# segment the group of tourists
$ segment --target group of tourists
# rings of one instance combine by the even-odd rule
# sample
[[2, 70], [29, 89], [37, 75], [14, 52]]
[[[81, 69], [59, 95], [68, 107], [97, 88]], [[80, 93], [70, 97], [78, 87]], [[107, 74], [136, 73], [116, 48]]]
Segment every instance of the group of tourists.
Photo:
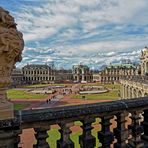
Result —
[[51, 101], [52, 100], [56, 98], [56, 95], [63, 95], [61, 96], [72, 94], [73, 92], [71, 88], [63, 88], [61, 89], [62, 88], [58, 89], [54, 92], [56, 92], [56, 94], [51, 94], [51, 97], [45, 101], [47, 102], [45, 103], [49, 104]]

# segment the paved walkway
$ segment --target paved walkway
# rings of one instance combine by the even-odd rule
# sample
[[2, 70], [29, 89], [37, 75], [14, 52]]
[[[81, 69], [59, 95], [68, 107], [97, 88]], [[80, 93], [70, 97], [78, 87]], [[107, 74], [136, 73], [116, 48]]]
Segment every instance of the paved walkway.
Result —
[[113, 100], [89, 100], [79, 99], [75, 99], [71, 98], [73, 97], [73, 94], [69, 94], [69, 95], [64, 96], [62, 99], [52, 106], [53, 107], [66, 106], [73, 105], [88, 104], [95, 103], [104, 102], [108, 102]]
[[59, 101], [63, 98], [63, 95], [56, 95], [54, 99], [50, 99], [52, 100], [47, 102], [49, 103], [45, 102], [43, 103], [38, 106], [38, 108], [49, 108], [50, 107], [51, 108], [52, 107]]
[[80, 86], [79, 82], [78, 84], [74, 84], [72, 87], [72, 91], [75, 92], [77, 92], [81, 86]]

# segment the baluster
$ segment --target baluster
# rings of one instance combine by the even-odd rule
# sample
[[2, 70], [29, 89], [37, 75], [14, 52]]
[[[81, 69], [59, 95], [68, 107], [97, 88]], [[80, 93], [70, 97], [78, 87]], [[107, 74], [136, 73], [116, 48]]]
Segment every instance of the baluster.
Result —
[[14, 148], [17, 148], [19, 143], [20, 143], [20, 136], [19, 136], [22, 132], [22, 130], [18, 129], [19, 130], [15, 130], [14, 133]]
[[108, 115], [101, 117], [101, 121], [102, 119], [101, 123], [102, 127], [100, 132], [98, 132], [98, 136], [99, 140], [102, 144], [102, 146], [100, 147], [105, 148], [110, 148], [110, 146], [112, 143], [114, 139], [114, 135], [113, 134], [110, 130], [110, 125], [111, 125], [110, 121], [113, 117], [113, 115], [108, 116]]
[[141, 116], [142, 111], [135, 111], [131, 112], [132, 114], [132, 116], [130, 118], [132, 119], [132, 123], [133, 124], [129, 125], [129, 129], [131, 129], [131, 133], [132, 137], [129, 141], [129, 146], [133, 148], [143, 148], [144, 146], [144, 144], [142, 140], [141, 139], [141, 134], [142, 134], [144, 130], [143, 131], [143, 126], [141, 126], [141, 119], [140, 114]]
[[50, 129], [49, 128], [45, 128], [41, 127], [43, 128], [34, 128], [35, 132], [36, 132], [35, 136], [37, 141], [37, 144], [33, 146], [35, 147], [33, 148], [50, 148], [49, 144], [46, 142], [46, 140], [48, 137], [48, 133], [46, 132]]
[[80, 136], [79, 141], [81, 148], [94, 148], [96, 144], [96, 140], [94, 136], [92, 136], [91, 131], [93, 128], [91, 125], [94, 121], [95, 123], [95, 118], [86, 118], [83, 120], [80, 121], [84, 124], [80, 127], [83, 129], [83, 134]]
[[144, 118], [144, 122], [142, 123], [144, 130], [144, 135], [142, 135], [142, 139], [143, 139], [145, 143], [145, 147], [146, 145], [148, 148], [148, 110], [144, 110], [144, 116], [143, 114]]
[[19, 135], [21, 132], [21, 130], [0, 130], [0, 147], [3, 148], [17, 148], [20, 141], [20, 139]]
[[117, 120], [116, 118], [117, 124], [117, 128], [114, 129], [114, 133], [117, 140], [117, 144], [116, 142], [114, 146], [117, 148], [122, 148], [126, 147], [127, 144], [126, 141], [128, 138], [128, 130], [129, 129], [125, 128], [125, 123], [128, 121], [124, 118], [129, 114], [126, 112], [122, 112], [124, 113], [118, 113], [116, 114]]
[[63, 123], [61, 123], [58, 125], [62, 128], [58, 131], [61, 133], [61, 137], [60, 140], [57, 141], [57, 148], [74, 148], [74, 144], [70, 138], [70, 136], [71, 132], [70, 127], [74, 125], [73, 122], [67, 123], [61, 122]]

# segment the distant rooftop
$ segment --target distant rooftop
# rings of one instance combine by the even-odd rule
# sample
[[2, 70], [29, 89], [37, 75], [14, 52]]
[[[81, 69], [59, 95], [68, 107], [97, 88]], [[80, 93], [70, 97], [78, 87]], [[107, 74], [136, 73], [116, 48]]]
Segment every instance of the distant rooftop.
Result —
[[83, 65], [79, 64], [77, 65], [73, 65], [73, 68], [88, 68], [86, 69], [90, 68], [86, 65]]
[[38, 68], [43, 69], [41, 68], [47, 69], [52, 68], [50, 66], [45, 64], [41, 65], [42, 64], [28, 64], [26, 65], [22, 68], [34, 69]]
[[106, 67], [107, 68], [109, 69], [114, 68], [136, 68], [136, 66], [132, 64], [113, 64], [112, 66], [112, 64]]

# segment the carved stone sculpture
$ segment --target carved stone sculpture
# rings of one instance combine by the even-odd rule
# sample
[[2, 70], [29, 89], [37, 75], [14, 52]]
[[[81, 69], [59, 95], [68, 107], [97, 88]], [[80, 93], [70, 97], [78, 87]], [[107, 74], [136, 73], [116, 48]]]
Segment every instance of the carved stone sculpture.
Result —
[[21, 55], [24, 45], [24, 43], [22, 33], [17, 30], [16, 25], [14, 21], [14, 19], [9, 13], [9, 12], [0, 7], [0, 120], [6, 118], [10, 118], [10, 116], [13, 116], [12, 107], [12, 105], [7, 99], [6, 91], [8, 87], [11, 83], [11, 72], [16, 62], [21, 61]]

